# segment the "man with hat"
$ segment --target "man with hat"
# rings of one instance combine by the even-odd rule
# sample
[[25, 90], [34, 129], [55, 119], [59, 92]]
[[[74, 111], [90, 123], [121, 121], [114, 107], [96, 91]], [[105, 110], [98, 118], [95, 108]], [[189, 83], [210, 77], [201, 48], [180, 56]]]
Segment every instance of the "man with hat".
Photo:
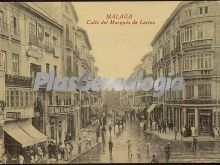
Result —
[[165, 147], [166, 158], [166, 162], [168, 162], [170, 158], [171, 147], [170, 146], [170, 142], [168, 142], [168, 143]]

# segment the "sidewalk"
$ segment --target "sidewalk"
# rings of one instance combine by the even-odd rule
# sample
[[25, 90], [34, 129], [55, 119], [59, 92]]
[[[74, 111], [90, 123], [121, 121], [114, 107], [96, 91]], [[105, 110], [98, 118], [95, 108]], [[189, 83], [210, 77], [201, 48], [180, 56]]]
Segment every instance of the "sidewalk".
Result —
[[73, 160], [82, 155], [93, 148], [94, 147], [98, 144], [96, 141], [96, 135], [95, 128], [93, 127], [89, 127], [91, 128], [85, 128], [86, 131], [90, 130], [91, 132], [92, 141], [91, 142], [91, 147], [90, 147], [86, 150], [85, 151], [86, 147], [86, 143], [87, 139], [85, 139], [82, 135], [82, 131], [85, 129], [81, 129], [80, 134], [80, 135], [82, 142], [81, 152], [79, 155], [78, 150], [78, 136], [75, 141], [72, 142], [73, 146], [73, 154], [71, 159], [66, 161], [64, 160], [58, 160], [57, 164], [67, 164], [72, 162]]
[[[181, 139], [181, 137], [180, 132], [178, 132], [176, 140], [175, 139], [174, 131], [169, 132], [168, 130], [166, 134], [164, 133], [157, 133], [159, 132], [155, 130], [151, 130], [151, 133], [157, 136], [162, 139], [171, 141], [191, 141], [193, 140], [193, 137], [183, 137], [182, 140]], [[215, 141], [220, 142], [220, 137], [216, 138], [215, 138], [212, 136], [200, 136], [196, 137], [198, 140], [199, 141]]]

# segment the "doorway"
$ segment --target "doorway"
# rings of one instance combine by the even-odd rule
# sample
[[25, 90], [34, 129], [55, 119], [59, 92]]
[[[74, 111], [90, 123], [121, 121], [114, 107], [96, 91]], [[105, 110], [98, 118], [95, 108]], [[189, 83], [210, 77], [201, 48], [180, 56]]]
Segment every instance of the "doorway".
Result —
[[209, 110], [200, 110], [199, 113], [199, 122], [200, 122], [199, 126], [199, 130], [201, 135], [210, 135], [211, 131], [211, 126], [212, 128], [211, 122], [212, 124], [211, 111]]

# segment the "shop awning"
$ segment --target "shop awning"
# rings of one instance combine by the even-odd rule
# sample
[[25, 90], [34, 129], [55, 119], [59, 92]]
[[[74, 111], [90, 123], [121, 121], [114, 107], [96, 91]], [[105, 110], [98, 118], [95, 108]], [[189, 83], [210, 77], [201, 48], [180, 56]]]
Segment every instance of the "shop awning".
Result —
[[26, 147], [31, 145], [34, 144], [35, 144], [35, 139], [33, 138], [25, 132], [15, 123], [8, 123], [4, 125], [4, 129], [6, 133], [7, 133], [14, 139], [22, 145], [22, 147]]
[[47, 137], [41, 133], [35, 128], [27, 121], [20, 121], [22, 122], [7, 123], [4, 125], [4, 129], [6, 133], [7, 133], [18, 142], [23, 146], [21, 147], [25, 147], [42, 142], [47, 141]]
[[141, 106], [139, 109], [140, 113], [141, 112], [147, 107], [145, 106]]
[[47, 136], [46, 136], [40, 132], [33, 126], [28, 121], [24, 121], [22, 122], [17, 122], [18, 125], [28, 134], [35, 139], [35, 142], [38, 143], [47, 141]]
[[157, 105], [158, 104], [154, 104], [150, 105], [150, 106], [147, 110], [147, 112], [150, 112], [148, 113], [152, 112]]

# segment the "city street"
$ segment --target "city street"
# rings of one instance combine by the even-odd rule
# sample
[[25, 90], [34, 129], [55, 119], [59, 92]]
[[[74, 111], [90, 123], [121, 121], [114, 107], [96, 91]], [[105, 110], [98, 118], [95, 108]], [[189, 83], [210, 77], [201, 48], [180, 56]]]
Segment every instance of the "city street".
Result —
[[[118, 131], [117, 126], [114, 132], [112, 137], [114, 145], [113, 148], [113, 153], [111, 158], [108, 149], [108, 140], [107, 140], [104, 149], [100, 144], [94, 148], [89, 152], [88, 152], [74, 160], [72, 163], [132, 163], [142, 163], [146, 162], [146, 163], [150, 162], [151, 158], [152, 158], [152, 154], [156, 154], [157, 158], [158, 158], [159, 162], [165, 162], [165, 155], [164, 148], [167, 141], [159, 139], [157, 136], [152, 136], [151, 143], [150, 156], [147, 156], [146, 147], [146, 139], [143, 131], [139, 127], [137, 123], [132, 123], [128, 122], [125, 130]], [[199, 142], [198, 151], [195, 153], [193, 152], [191, 146], [190, 148], [191, 142], [176, 142], [172, 141], [171, 144], [172, 149], [171, 152], [171, 158], [169, 162], [181, 162], [185, 163], [194, 162], [204, 162], [208, 163], [215, 162], [220, 162], [219, 158], [220, 156], [220, 142]], [[132, 142], [132, 151], [133, 157], [129, 160], [128, 156], [127, 142], [129, 138]], [[139, 139], [141, 143], [141, 158], [137, 158], [137, 143]], [[109, 140], [109, 134], [107, 130], [106, 136]]]

